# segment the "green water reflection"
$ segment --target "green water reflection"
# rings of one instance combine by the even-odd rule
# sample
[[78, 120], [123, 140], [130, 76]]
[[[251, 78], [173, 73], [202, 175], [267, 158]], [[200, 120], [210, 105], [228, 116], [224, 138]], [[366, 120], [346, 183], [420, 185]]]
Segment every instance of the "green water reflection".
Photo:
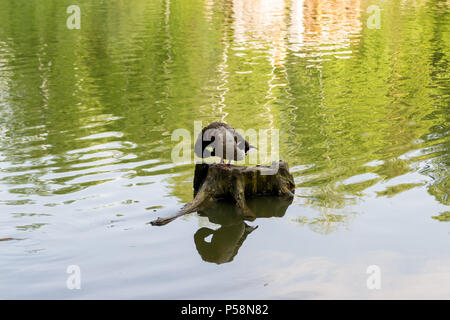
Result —
[[[276, 17], [271, 10], [256, 16], [239, 14], [242, 8], [231, 1], [214, 2], [207, 6], [200, 1], [170, 3], [162, 1], [119, 2], [98, 4], [82, 0], [83, 24], [81, 30], [68, 30], [62, 21], [66, 16], [61, 1], [45, 1], [38, 4], [19, 1], [2, 1], [0, 17], [2, 21], [1, 40], [2, 137], [1, 148], [3, 161], [15, 165], [4, 168], [3, 180], [12, 193], [48, 195], [73, 192], [108, 180], [96, 180], [83, 183], [71, 183], [79, 168], [101, 171], [105, 163], [126, 163], [155, 159], [170, 164], [170, 149], [176, 144], [170, 140], [170, 133], [177, 128], [192, 128], [194, 120], [208, 121], [222, 119], [237, 127], [248, 128], [281, 128], [281, 156], [294, 166], [308, 166], [297, 174], [299, 193], [308, 198], [308, 204], [326, 208], [342, 207], [380, 180], [389, 180], [415, 170], [414, 164], [421, 163], [420, 173], [431, 178], [426, 186], [439, 202], [448, 205], [448, 35], [445, 31], [448, 14], [445, 2], [429, 1], [401, 6], [399, 0], [382, 4], [383, 27], [379, 30], [364, 28], [365, 12], [359, 13], [359, 1], [352, 2], [353, 6], [344, 8], [330, 1], [304, 1], [304, 23], [295, 20], [293, 9], [280, 2]], [[190, 198], [188, 172], [172, 179], [174, 195], [185, 201]], [[134, 168], [134, 175], [158, 174], [165, 171], [144, 171], [155, 164], [145, 164]], [[74, 173], [50, 181], [40, 178], [49, 171]], [[341, 183], [348, 178], [369, 173], [371, 178], [348, 184]], [[103, 144], [105, 154], [86, 158], [99, 144]], [[403, 186], [377, 193], [382, 196], [407, 190]], [[342, 10], [349, 14], [337, 24], [332, 15]], [[34, 169], [33, 174], [7, 175], [29, 169]], [[332, 30], [345, 29], [346, 33], [326, 31], [330, 25]], [[326, 4], [320, 14], [313, 8]], [[379, 161], [377, 165], [367, 166], [371, 161]], [[181, 169], [167, 168], [168, 172]], [[30, 187], [14, 187], [26, 184]]]

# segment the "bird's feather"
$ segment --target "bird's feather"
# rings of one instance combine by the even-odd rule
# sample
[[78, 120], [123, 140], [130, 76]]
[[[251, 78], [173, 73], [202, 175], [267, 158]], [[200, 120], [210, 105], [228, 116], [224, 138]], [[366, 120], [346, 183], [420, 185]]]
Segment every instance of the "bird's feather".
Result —
[[[214, 122], [203, 128], [194, 146], [194, 151], [197, 156], [204, 158], [211, 156], [218, 156], [225, 159], [232, 160], [240, 160], [244, 159], [245, 155], [250, 149], [255, 147], [249, 144], [250, 143], [241, 136], [233, 127], [221, 122]], [[213, 149], [211, 152], [207, 149], [210, 145]]]

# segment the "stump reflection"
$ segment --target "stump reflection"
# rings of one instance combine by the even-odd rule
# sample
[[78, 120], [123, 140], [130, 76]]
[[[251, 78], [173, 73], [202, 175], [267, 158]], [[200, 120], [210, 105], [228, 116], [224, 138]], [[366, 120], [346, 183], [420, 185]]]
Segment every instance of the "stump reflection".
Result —
[[[253, 227], [246, 224], [238, 208], [232, 204], [220, 200], [206, 210], [197, 212], [202, 216], [206, 216], [210, 222], [221, 226], [217, 229], [213, 229], [205, 227], [200, 228], [194, 235], [194, 241], [198, 252], [204, 261], [220, 264], [232, 261], [237, 254], [239, 249], [250, 233], [254, 231], [257, 227]], [[288, 207], [292, 203], [292, 199], [281, 199], [277, 197], [262, 197], [248, 200], [248, 205], [252, 211], [256, 214], [256, 218], [283, 217]], [[212, 235], [210, 241], [205, 239]]]

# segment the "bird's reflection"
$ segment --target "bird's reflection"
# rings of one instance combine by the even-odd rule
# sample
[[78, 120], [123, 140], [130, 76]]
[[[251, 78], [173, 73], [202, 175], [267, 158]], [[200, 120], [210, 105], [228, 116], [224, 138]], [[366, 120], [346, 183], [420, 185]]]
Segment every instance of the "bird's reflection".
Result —
[[[194, 235], [194, 239], [197, 250], [204, 261], [220, 264], [230, 262], [237, 254], [239, 249], [250, 233], [254, 231], [257, 227], [253, 227], [246, 224], [242, 216], [233, 204], [225, 202], [217, 202], [206, 210], [198, 212], [200, 216], [207, 216], [210, 222], [220, 225], [218, 229], [213, 229], [205, 227], [200, 228]], [[255, 213], [257, 218], [283, 217], [288, 207], [292, 203], [292, 199], [282, 199], [270, 197], [247, 200], [247, 204], [250, 210]]]

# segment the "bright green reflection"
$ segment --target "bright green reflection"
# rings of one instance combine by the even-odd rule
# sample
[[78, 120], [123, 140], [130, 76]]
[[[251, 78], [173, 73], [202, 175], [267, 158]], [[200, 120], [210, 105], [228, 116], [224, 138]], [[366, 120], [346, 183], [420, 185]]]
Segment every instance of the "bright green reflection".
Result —
[[322, 233], [329, 233], [328, 223], [346, 223], [354, 214], [336, 215], [333, 211], [357, 204], [367, 190], [381, 182], [394, 181], [385, 190], [377, 191], [377, 197], [391, 197], [423, 186], [440, 204], [449, 205], [449, 142], [448, 138], [449, 58], [448, 7], [445, 1], [382, 1], [381, 29], [367, 29], [365, 7], [375, 1], [351, 1], [346, 5], [333, 1], [277, 1], [257, 11], [258, 2], [228, 1], [78, 1], [82, 11], [82, 30], [68, 30], [65, 25], [67, 1], [14, 1], [0, 0], [0, 158], [2, 162], [1, 185], [8, 190], [8, 198], [1, 203], [25, 206], [35, 203], [27, 197], [37, 195], [46, 197], [50, 207], [54, 195], [69, 195], [115, 179], [111, 172], [130, 180], [147, 176], [159, 176], [182, 203], [191, 200], [193, 165], [173, 166], [169, 153], [175, 144], [169, 135], [177, 128], [193, 129], [193, 121], [223, 120], [238, 128], [281, 129], [281, 157], [289, 162], [296, 178], [298, 200], [319, 210], [323, 215], [311, 220], [300, 216], [297, 220]]

